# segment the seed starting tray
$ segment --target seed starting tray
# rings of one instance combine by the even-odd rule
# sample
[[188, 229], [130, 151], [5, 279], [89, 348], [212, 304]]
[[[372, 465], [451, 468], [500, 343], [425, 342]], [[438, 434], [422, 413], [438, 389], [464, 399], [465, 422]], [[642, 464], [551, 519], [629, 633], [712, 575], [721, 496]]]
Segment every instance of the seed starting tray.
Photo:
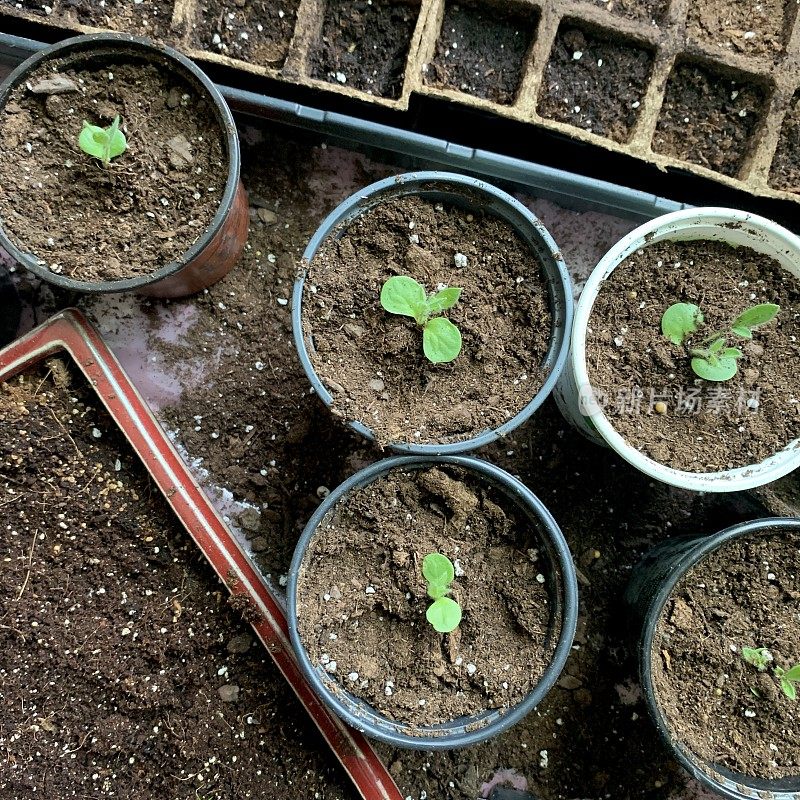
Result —
[[[800, 27], [796, 0], [782, 0], [749, 9], [734, 3], [721, 16], [708, 7], [709, 0], [465, 0], [213, 0], [208, 4], [189, 0], [0, 0], [1, 12], [77, 33], [119, 30], [163, 40], [197, 60], [331, 92], [401, 111], [408, 109], [412, 95], [433, 97], [532, 125], [664, 168], [683, 170], [759, 196], [800, 201]], [[472, 53], [466, 66], [457, 51]], [[474, 37], [477, 29], [488, 31], [488, 38]], [[381, 49], [368, 47], [379, 36]]]

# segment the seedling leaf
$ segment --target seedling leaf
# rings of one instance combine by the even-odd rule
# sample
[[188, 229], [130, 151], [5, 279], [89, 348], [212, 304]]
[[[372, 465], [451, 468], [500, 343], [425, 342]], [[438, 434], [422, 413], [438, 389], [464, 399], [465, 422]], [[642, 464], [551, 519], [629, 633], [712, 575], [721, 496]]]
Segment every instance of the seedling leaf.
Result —
[[452, 562], [445, 556], [439, 553], [430, 553], [424, 557], [422, 568], [423, 575], [428, 582], [433, 584], [447, 586], [454, 580], [455, 572]]
[[800, 682], [800, 664], [797, 664], [785, 672], [784, 676], [787, 680], [791, 681]]
[[446, 318], [438, 317], [428, 321], [423, 330], [423, 351], [426, 357], [433, 363], [443, 363], [452, 361], [459, 355], [462, 345], [462, 338], [459, 329]]
[[748, 308], [737, 317], [732, 324], [732, 329], [745, 328], [751, 330], [756, 327], [763, 325], [775, 318], [781, 308], [778, 305], [770, 303], [763, 303]]
[[381, 291], [380, 300], [381, 304], [385, 310], [391, 313], [415, 318], [419, 324], [424, 324], [426, 317], [426, 297], [424, 288], [415, 280], [407, 276], [391, 276], [384, 284]]
[[428, 621], [438, 633], [451, 633], [459, 624], [462, 617], [461, 609], [455, 601], [447, 597], [440, 597], [433, 602], [428, 608], [426, 612], [426, 617]]
[[728, 380], [736, 374], [738, 367], [736, 358], [730, 357], [717, 357], [712, 355], [709, 359], [698, 357], [692, 358], [691, 363], [692, 370], [701, 378], [711, 381], [720, 382]]
[[461, 293], [461, 288], [453, 287], [448, 287], [439, 291], [427, 300], [427, 308], [430, 315], [432, 315], [451, 308], [459, 300]]
[[771, 654], [767, 648], [761, 648], [741, 647], [741, 655], [743, 660], [755, 667], [760, 671], [764, 671], [773, 659]]
[[82, 129], [79, 135], [78, 143], [80, 148], [89, 155], [97, 158], [105, 164], [109, 163], [111, 159], [121, 155], [127, 148], [127, 140], [120, 127], [120, 117], [117, 115], [109, 127], [105, 128], [91, 124], [84, 120]]
[[738, 325], [734, 325], [731, 329], [733, 333], [741, 337], [749, 340], [753, 338], [752, 332], [749, 328], [742, 326]]
[[784, 676], [780, 680], [782, 690], [787, 697], [794, 702], [797, 698], [797, 692], [795, 684]]
[[681, 345], [685, 341], [689, 334], [697, 330], [698, 325], [704, 323], [704, 318], [702, 312], [698, 306], [688, 303], [676, 303], [668, 308], [662, 317], [661, 326], [663, 335], [676, 345]]

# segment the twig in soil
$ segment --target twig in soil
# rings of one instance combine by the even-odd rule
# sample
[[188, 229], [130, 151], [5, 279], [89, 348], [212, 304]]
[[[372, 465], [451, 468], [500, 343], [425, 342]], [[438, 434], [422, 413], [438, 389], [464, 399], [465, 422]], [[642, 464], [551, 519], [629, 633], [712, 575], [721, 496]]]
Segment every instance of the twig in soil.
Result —
[[48, 407], [48, 410], [56, 423], [61, 428], [65, 435], [69, 438], [79, 456], [83, 459], [83, 454], [78, 447], [76, 443], [71, 435], [67, 430], [63, 424], [58, 418], [52, 408]]
[[27, 642], [26, 637], [24, 633], [18, 629], [14, 627], [5, 625], [0, 623], [0, 629], [12, 631], [18, 634], [21, 638], [24, 644]]
[[16, 603], [20, 600], [28, 584], [32, 568], [32, 560], [36, 542], [39, 533], [38, 529], [36, 529], [32, 538], [31, 544], [29, 552], [27, 569], [24, 581], [15, 600]]
[[34, 397], [37, 396], [39, 391], [44, 384], [50, 377], [52, 374], [52, 369], [49, 369], [48, 371], [39, 384], [33, 394]]
[[87, 732], [81, 741], [76, 748], [69, 750], [65, 750], [59, 754], [59, 757], [63, 757], [69, 755], [78, 751], [82, 748], [89, 737], [91, 732]]

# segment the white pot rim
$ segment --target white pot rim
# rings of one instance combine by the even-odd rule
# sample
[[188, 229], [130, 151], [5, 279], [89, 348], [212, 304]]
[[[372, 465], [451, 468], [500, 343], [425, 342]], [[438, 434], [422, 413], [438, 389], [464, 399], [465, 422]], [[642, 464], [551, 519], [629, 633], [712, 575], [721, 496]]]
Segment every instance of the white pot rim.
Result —
[[[617, 242], [600, 260], [586, 283], [576, 308], [570, 348], [570, 369], [580, 394], [591, 397], [591, 385], [588, 374], [585, 345], [587, 329], [594, 303], [606, 279], [627, 256], [648, 244], [653, 234], [667, 226], [678, 232], [701, 224], [705, 227], [743, 224], [762, 235], [765, 241], [772, 241], [797, 264], [797, 274], [800, 278], [800, 238], [785, 228], [763, 217], [745, 211], [715, 207], [697, 207], [662, 215], [639, 226]], [[613, 450], [640, 471], [660, 481], [689, 490], [712, 492], [730, 492], [747, 490], [774, 481], [800, 466], [800, 438], [792, 440], [785, 448], [759, 463], [723, 471], [700, 473], [678, 470], [656, 461], [630, 445], [617, 431], [598, 404], [588, 416], [598, 433]]]

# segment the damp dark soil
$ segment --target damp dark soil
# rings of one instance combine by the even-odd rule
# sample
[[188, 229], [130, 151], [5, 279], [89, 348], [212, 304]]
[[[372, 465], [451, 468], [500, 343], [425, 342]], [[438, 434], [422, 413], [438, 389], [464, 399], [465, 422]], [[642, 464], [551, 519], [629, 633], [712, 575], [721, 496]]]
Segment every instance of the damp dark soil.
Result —
[[[335, 425], [312, 393], [293, 348], [289, 299], [304, 246], [326, 214], [355, 189], [402, 170], [359, 157], [350, 158], [336, 148], [295, 142], [271, 125], [259, 130], [243, 126], [243, 177], [250, 196], [252, 219], [248, 245], [236, 270], [202, 294], [187, 300], [159, 303], [137, 298], [80, 298], [80, 304], [101, 319], [101, 329], [110, 339], [137, 325], [150, 326], [150, 362], [134, 378], [148, 397], [147, 381], [168, 363], [175, 364], [184, 393], [159, 414], [199, 467], [251, 507], [231, 518], [247, 537], [261, 571], [276, 584], [284, 581], [298, 536], [326, 492], [381, 454], [344, 426]], [[575, 645], [561, 679], [536, 710], [510, 731], [489, 742], [452, 752], [415, 752], [378, 746], [404, 796], [470, 800], [487, 795], [490, 782], [524, 783], [542, 800], [610, 797], [614, 800], [699, 800], [699, 794], [658, 739], [637, 686], [637, 663], [629, 647], [621, 597], [633, 566], [652, 545], [671, 535], [710, 533], [748, 517], [769, 515], [747, 496], [687, 493], [650, 480], [605, 448], [591, 446], [565, 422], [550, 400], [530, 420], [499, 443], [481, 450], [479, 455], [519, 476], [546, 503], [564, 532], [579, 570], [581, 608]], [[577, 262], [585, 242], [596, 242], [601, 253], [610, 246], [607, 218], [560, 211], [559, 222], [581, 244], [570, 246], [570, 236], [556, 229], [567, 263]], [[17, 275], [24, 299], [42, 306], [48, 296], [28, 274]], [[290, 710], [272, 721], [284, 735], [273, 747], [295, 739], [297, 732], [284, 726], [296, 716]], [[167, 339], [160, 331], [166, 313], [184, 321], [176, 335]], [[554, 211], [550, 204], [539, 200], [534, 207], [543, 220]], [[58, 294], [47, 310], [75, 301]], [[213, 364], [213, 372], [203, 373], [203, 364]], [[306, 761], [284, 759], [287, 767]], [[303, 800], [314, 794], [298, 790]]]
[[[38, 68], [25, 83], [14, 90], [0, 115], [0, 218], [6, 233], [20, 249], [44, 261], [53, 272], [82, 281], [113, 280], [145, 275], [179, 258], [204, 234], [219, 206], [228, 176], [226, 148], [210, 102], [188, 81], [170, 70], [168, 63], [112, 63], [108, 69], [82, 68], [58, 61]], [[128, 150], [106, 166], [82, 152], [76, 145], [83, 121], [107, 127], [118, 114], [128, 141]]]
[[752, 149], [754, 136], [767, 101], [766, 92], [761, 87], [724, 77], [698, 65], [683, 62], [674, 69], [667, 83], [666, 92], [653, 143], [655, 151], [703, 166], [729, 176], [737, 176]]
[[57, 14], [69, 22], [95, 27], [125, 32], [161, 40], [175, 38], [171, 28], [174, 4], [171, 0], [105, 0], [101, 3], [94, 0], [61, 0]]
[[4, 566], [0, 573], [0, 745], [5, 753], [0, 788], [3, 797], [25, 800], [41, 797], [201, 797], [222, 800], [273, 796], [351, 798], [353, 793], [323, 756], [323, 745], [252, 632], [226, 602], [227, 592], [174, 517], [92, 394], [61, 360], [51, 360], [45, 368], [0, 387], [0, 552]]
[[[387, 718], [419, 726], [436, 725], [486, 710], [514, 707], [532, 691], [552, 658], [559, 632], [559, 620], [551, 621], [561, 589], [539, 552], [543, 542], [523, 512], [504, 495], [465, 471], [433, 468], [415, 472], [394, 471], [343, 498], [321, 522], [299, 574], [297, 593], [299, 633], [313, 664], [323, 666], [341, 687], [370, 704]], [[424, 617], [430, 602], [420, 564], [428, 553], [442, 553], [454, 562], [456, 575], [450, 594], [464, 612], [460, 625], [450, 634], [438, 634]]]
[[0, 8], [4, 7], [24, 11], [43, 16], [48, 16], [52, 11], [52, 6], [41, 0], [0, 0]]
[[[304, 335], [313, 345], [310, 358], [319, 377], [332, 393], [334, 410], [345, 418], [358, 420], [371, 427], [380, 443], [460, 441], [502, 424], [519, 412], [535, 395], [545, 378], [541, 366], [549, 345], [551, 326], [547, 288], [537, 257], [510, 226], [499, 219], [413, 197], [384, 201], [349, 224], [338, 238], [328, 238], [309, 267], [305, 283], [302, 314]], [[460, 299], [445, 315], [460, 328], [463, 344], [460, 355], [450, 363], [433, 364], [424, 357], [420, 328], [413, 319], [389, 314], [380, 305], [381, 288], [390, 275], [404, 274], [420, 282], [430, 294], [442, 285], [462, 288]]]
[[669, 8], [669, 0], [596, 0], [596, 4], [616, 15], [638, 20], [638, 18], [657, 25], [662, 22]]
[[573, 125], [586, 131], [608, 137], [622, 143], [628, 141], [640, 112], [640, 107], [652, 72], [653, 60], [652, 52], [634, 43], [607, 39], [597, 34], [568, 24], [559, 30], [543, 76], [538, 105], [538, 113], [542, 116]]
[[[769, 256], [718, 242], [663, 242], [646, 247], [626, 259], [605, 282], [592, 311], [586, 343], [589, 378], [616, 429], [632, 446], [659, 462], [683, 471], [709, 472], [757, 464], [800, 435], [800, 342], [800, 326], [795, 311], [800, 301], [800, 283]], [[736, 376], [723, 383], [702, 381], [692, 372], [687, 348], [702, 342], [704, 332], [723, 330], [746, 308], [764, 302], [776, 303], [782, 307], [776, 321], [755, 331], [753, 342], [731, 338], [730, 344], [744, 351]], [[699, 304], [706, 322], [684, 348], [673, 344], [662, 335], [660, 322], [665, 310], [676, 301]], [[658, 413], [657, 403], [665, 404], [667, 413]]]
[[190, 35], [193, 46], [211, 53], [216, 53], [256, 65], [279, 69], [283, 66], [293, 37], [299, 0], [234, 0], [224, 2], [216, 1], [201, 4], [197, 18]]
[[514, 103], [521, 82], [527, 53], [536, 33], [538, 15], [532, 9], [525, 13], [493, 7], [447, 2], [433, 61], [429, 64], [426, 79], [427, 84], [443, 86], [506, 105]]
[[[704, 559], [680, 580], [664, 608], [654, 639], [652, 656], [655, 696], [674, 738], [706, 763], [766, 780], [796, 776], [800, 770], [800, 707], [783, 693], [772, 669], [777, 666], [787, 670], [800, 662], [800, 640], [797, 635], [797, 621], [800, 615], [800, 535], [773, 532], [730, 542]], [[764, 673], [742, 659], [742, 647], [766, 648], [774, 660]]]
[[688, 37], [748, 55], [774, 57], [783, 52], [796, 14], [797, 6], [795, 0], [763, 0], [757, 3], [752, 3], [745, 0], [690, 0], [687, 24]]
[[783, 122], [779, 141], [770, 172], [770, 183], [773, 187], [793, 192], [800, 193], [800, 92], [796, 92], [791, 102]]
[[351, 87], [380, 97], [395, 99], [401, 95], [410, 44], [419, 13], [419, 3], [400, 0], [331, 0], [326, 5], [321, 37], [312, 50], [310, 60], [313, 77]]

